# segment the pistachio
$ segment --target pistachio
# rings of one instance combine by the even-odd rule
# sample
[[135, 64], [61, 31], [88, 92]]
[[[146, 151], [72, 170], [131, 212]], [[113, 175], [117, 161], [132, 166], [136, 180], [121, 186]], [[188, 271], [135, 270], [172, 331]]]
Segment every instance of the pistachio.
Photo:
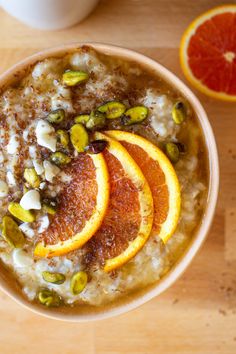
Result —
[[65, 154], [61, 152], [54, 152], [56, 153], [51, 154], [51, 161], [57, 165], [58, 165], [58, 166], [67, 164], [71, 162], [71, 158]]
[[32, 211], [26, 210], [22, 208], [20, 204], [15, 202], [10, 202], [8, 206], [8, 211], [15, 217], [20, 220], [24, 222], [31, 222], [35, 221], [35, 217]]
[[67, 132], [64, 130], [60, 129], [56, 131], [56, 134], [59, 142], [65, 149], [68, 146], [69, 142], [69, 136]]
[[65, 117], [65, 113], [64, 109], [57, 109], [52, 111], [48, 114], [47, 119], [50, 123], [52, 123], [57, 124], [63, 121]]
[[43, 213], [44, 212], [51, 215], [55, 215], [56, 213], [56, 207], [51, 205], [48, 203], [43, 203], [42, 206]]
[[106, 119], [104, 114], [98, 111], [92, 111], [90, 114], [88, 122], [86, 124], [86, 128], [89, 129], [99, 129], [104, 127], [106, 122]]
[[148, 114], [148, 108], [144, 106], [135, 106], [137, 107], [133, 107], [127, 110], [122, 118], [122, 123], [125, 125], [131, 125], [133, 124], [140, 123], [145, 119], [147, 118]]
[[183, 102], [181, 101], [177, 101], [174, 105], [172, 109], [172, 117], [174, 121], [176, 124], [180, 124], [186, 119], [187, 111], [185, 106]]
[[166, 151], [166, 153], [168, 157], [171, 161], [171, 162], [175, 163], [178, 162], [179, 158], [179, 154], [180, 154], [178, 146], [174, 143], [167, 143], [165, 147]]
[[76, 124], [71, 127], [70, 134], [71, 141], [75, 149], [79, 152], [83, 152], [85, 147], [87, 146], [89, 141], [88, 134], [86, 130], [82, 124]]
[[90, 116], [87, 114], [82, 114], [84, 115], [80, 115], [74, 118], [76, 119], [74, 119], [75, 123], [77, 123], [86, 124], [89, 120]]
[[100, 153], [108, 146], [108, 142], [105, 140], [94, 140], [96, 141], [92, 141], [88, 146], [86, 146], [84, 150], [87, 152], [91, 154], [96, 154]]
[[35, 168], [26, 168], [24, 172], [24, 177], [25, 179], [29, 184], [32, 188], [38, 188], [40, 184], [40, 179], [36, 172]]
[[3, 238], [7, 241], [9, 245], [15, 248], [20, 248], [24, 245], [25, 241], [25, 238], [23, 234], [19, 228], [17, 224], [12, 218], [8, 216], [4, 216], [2, 220], [2, 234]]
[[60, 284], [64, 283], [65, 279], [65, 278], [64, 274], [60, 273], [55, 273], [47, 271], [43, 271], [42, 274], [43, 279], [47, 282], [59, 285]]
[[84, 271], [80, 271], [76, 273], [72, 276], [70, 283], [70, 288], [71, 292], [73, 295], [77, 295], [83, 291], [87, 283], [87, 275]]
[[74, 86], [84, 82], [88, 80], [89, 76], [88, 73], [87, 73], [83, 71], [76, 71], [68, 70], [63, 74], [62, 81], [64, 85], [69, 86]]
[[104, 113], [106, 114], [106, 118], [111, 119], [115, 119], [120, 117], [126, 110], [126, 108], [124, 104], [120, 102], [116, 101], [111, 101], [109, 102], [108, 102], [103, 105], [99, 106], [97, 110], [102, 113]]
[[56, 307], [60, 306], [61, 302], [61, 298], [60, 297], [56, 292], [46, 289], [42, 289], [38, 294], [38, 299], [40, 303], [48, 307]]

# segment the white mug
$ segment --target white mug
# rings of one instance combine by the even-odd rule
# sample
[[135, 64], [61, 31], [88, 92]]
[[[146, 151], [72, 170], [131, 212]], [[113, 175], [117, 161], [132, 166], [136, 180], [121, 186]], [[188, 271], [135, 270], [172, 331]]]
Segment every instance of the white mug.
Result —
[[0, 0], [0, 4], [7, 12], [21, 21], [26, 24], [33, 27], [40, 29], [49, 30], [53, 30], [65, 28], [73, 25], [81, 21], [94, 9], [97, 4], [99, 0]]

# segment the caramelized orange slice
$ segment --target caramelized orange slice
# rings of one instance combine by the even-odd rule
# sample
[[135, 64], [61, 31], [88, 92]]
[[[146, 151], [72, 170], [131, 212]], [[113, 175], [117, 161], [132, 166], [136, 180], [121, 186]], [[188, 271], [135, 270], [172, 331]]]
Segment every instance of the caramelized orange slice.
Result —
[[145, 139], [135, 134], [122, 131], [107, 131], [106, 134], [110, 137], [117, 139], [125, 148], [141, 169], [151, 189], [154, 203], [154, 212], [153, 233], [158, 233], [161, 239], [165, 242], [172, 236], [176, 228], [179, 218], [181, 201], [180, 192], [180, 188], [177, 176], [171, 163], [162, 151], [154, 145]]
[[149, 236], [152, 228], [153, 218], [153, 200], [149, 186], [139, 167], [120, 143], [113, 139], [101, 133], [96, 133], [94, 138], [108, 141], [109, 145], [103, 152], [105, 160], [107, 164], [110, 177], [110, 200], [106, 215], [100, 229], [85, 246], [86, 254], [85, 260], [89, 262], [95, 258], [104, 264], [104, 269], [107, 273], [123, 265], [136, 255], [139, 250], [143, 247]]
[[63, 255], [71, 251], [79, 248], [91, 238], [100, 226], [105, 215], [109, 199], [109, 180], [107, 168], [104, 158], [102, 154], [93, 155], [85, 154], [80, 154], [77, 159], [65, 168], [64, 172], [71, 177], [71, 182], [66, 184], [59, 196], [59, 200], [57, 213], [53, 217], [48, 229], [41, 235], [41, 239], [34, 251], [35, 256], [44, 257], [51, 257]]

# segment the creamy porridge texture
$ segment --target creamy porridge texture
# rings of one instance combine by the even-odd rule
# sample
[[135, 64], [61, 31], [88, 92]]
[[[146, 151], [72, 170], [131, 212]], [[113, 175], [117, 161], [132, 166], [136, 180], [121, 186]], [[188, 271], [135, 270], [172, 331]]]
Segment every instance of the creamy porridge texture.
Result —
[[[168, 272], [186, 248], [200, 222], [205, 207], [207, 195], [207, 165], [205, 148], [201, 131], [193, 112], [184, 98], [155, 75], [138, 65], [97, 53], [92, 48], [85, 47], [60, 58], [49, 58], [35, 64], [16, 85], [5, 90], [0, 97], [0, 165], [0, 218], [9, 217], [17, 223], [24, 237], [21, 248], [8, 243], [5, 236], [0, 237], [0, 257], [5, 266], [9, 268], [21, 286], [23, 292], [30, 301], [37, 301], [38, 292], [42, 289], [54, 290], [65, 304], [81, 304], [102, 305], [157, 281]], [[123, 130], [135, 133], [144, 137], [171, 156], [166, 147], [170, 143], [178, 148], [178, 156], [172, 154], [172, 161], [181, 187], [181, 211], [177, 228], [165, 245], [156, 232], [152, 233], [145, 245], [129, 262], [112, 272], [105, 272], [97, 258], [91, 263], [87, 253], [86, 244], [82, 247], [66, 254], [49, 258], [34, 256], [35, 245], [41, 241], [49, 229], [55, 215], [61, 192], [70, 186], [75, 175], [70, 164], [78, 171], [80, 167], [75, 166], [75, 161], [81, 153], [68, 143], [70, 130], [77, 115], [87, 116], [98, 107], [109, 101], [120, 102], [128, 108], [136, 106], [146, 107], [148, 111], [147, 118], [140, 123], [129, 125], [122, 125], [122, 119], [108, 119], [100, 130]], [[81, 84], [71, 86], [62, 81], [62, 77], [66, 70], [80, 71], [89, 75]], [[83, 291], [76, 293], [71, 290], [71, 277], [80, 270], [87, 274]], [[186, 119], [182, 122], [176, 122], [173, 118], [173, 106], [180, 101], [185, 107]], [[42, 272], [60, 273], [62, 278], [55, 283], [45, 280]], [[14, 213], [15, 203], [27, 211], [21, 221]], [[60, 151], [63, 155], [51, 155]], [[58, 159], [69, 159], [60, 163]], [[89, 193], [89, 186], [84, 194]]]

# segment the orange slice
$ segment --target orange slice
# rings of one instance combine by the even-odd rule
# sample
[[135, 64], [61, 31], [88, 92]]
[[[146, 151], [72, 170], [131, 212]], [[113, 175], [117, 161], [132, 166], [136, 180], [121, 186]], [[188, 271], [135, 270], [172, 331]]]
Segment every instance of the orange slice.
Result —
[[89, 262], [95, 258], [99, 261], [104, 264], [104, 269], [107, 273], [123, 265], [136, 255], [139, 250], [143, 247], [149, 236], [152, 228], [153, 218], [153, 201], [150, 189], [148, 184], [140, 169], [122, 145], [115, 140], [101, 133], [96, 133], [94, 138], [106, 140], [109, 144], [107, 148], [103, 153], [107, 164], [110, 177], [110, 200], [106, 215], [100, 229], [85, 246], [86, 252], [85, 261]]
[[224, 5], [211, 9], [197, 18], [189, 25], [182, 38], [180, 48], [180, 59], [182, 68], [187, 79], [200, 91], [212, 97], [223, 100], [230, 101], [236, 101], [236, 5]]
[[53, 216], [49, 227], [41, 236], [41, 242], [37, 244], [34, 252], [35, 256], [44, 257], [51, 257], [63, 255], [71, 251], [79, 248], [91, 238], [100, 226], [106, 212], [109, 200], [109, 178], [106, 164], [102, 154], [93, 155], [85, 154], [80, 154], [77, 159], [65, 168], [64, 172], [72, 178], [71, 182], [66, 184], [59, 196], [59, 200], [57, 213]]
[[107, 131], [106, 135], [118, 140], [125, 148], [141, 169], [151, 189], [154, 203], [154, 210], [153, 233], [158, 233], [161, 239], [165, 242], [172, 236], [176, 228], [179, 219], [181, 199], [179, 182], [174, 169], [171, 163], [162, 151], [154, 145], [145, 139], [135, 134], [122, 131]]

